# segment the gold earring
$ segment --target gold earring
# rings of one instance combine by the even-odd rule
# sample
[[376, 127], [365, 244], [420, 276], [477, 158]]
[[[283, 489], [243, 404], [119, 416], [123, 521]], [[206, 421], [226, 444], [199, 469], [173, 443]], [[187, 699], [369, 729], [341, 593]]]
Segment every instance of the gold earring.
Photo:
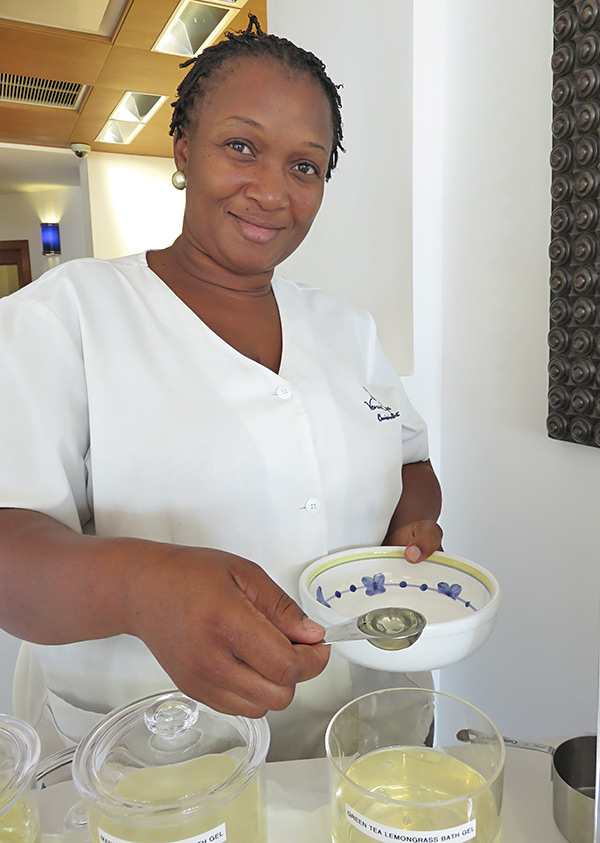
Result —
[[175, 188], [179, 190], [183, 190], [186, 188], [187, 182], [186, 176], [184, 172], [180, 170], [178, 170], [172, 174], [172, 183]]

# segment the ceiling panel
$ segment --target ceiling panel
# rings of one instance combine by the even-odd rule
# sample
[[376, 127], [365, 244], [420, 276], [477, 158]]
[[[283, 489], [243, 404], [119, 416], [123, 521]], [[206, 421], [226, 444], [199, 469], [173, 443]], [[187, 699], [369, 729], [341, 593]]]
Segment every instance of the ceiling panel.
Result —
[[103, 30], [103, 23], [114, 22], [120, 17], [127, 0], [71, 0], [26, 0], [0, 0], [0, 17], [45, 27], [57, 27], [69, 30], [100, 34], [111, 34], [113, 29], [106, 33]]
[[94, 85], [111, 50], [110, 42], [34, 28], [18, 27], [4, 24], [0, 20], [0, 50], [2, 68], [4, 72]]
[[[178, 0], [125, 0], [124, 15], [111, 38], [98, 35], [45, 27], [2, 18], [11, 7], [12, 0], [0, 0], [0, 50], [2, 70], [7, 73], [66, 82], [77, 82], [91, 86], [78, 111], [0, 102], [0, 142], [68, 148], [71, 142], [87, 143], [98, 151], [171, 157], [172, 141], [168, 134], [172, 111], [170, 104], [176, 97], [176, 90], [186, 71], [178, 67], [185, 58], [151, 52], [151, 47], [178, 4]], [[95, 138], [124, 92], [130, 90], [163, 95], [168, 99], [130, 144], [96, 144]], [[19, 4], [28, 8], [28, 15], [35, 9], [56, 8], [62, 12], [67, 5], [75, 3], [78, 8], [91, 2], [88, 21], [97, 20], [105, 0], [39, 0], [34, 3], [19, 0]], [[266, 31], [266, 0], [248, 0], [246, 6], [239, 11], [230, 28], [234, 30], [245, 29], [249, 12], [255, 13]]]
[[19, 104], [2, 103], [0, 109], [0, 119], [2, 126], [0, 133], [0, 139], [4, 142], [33, 144], [38, 146], [69, 147], [71, 142], [70, 138], [78, 121], [78, 113], [65, 109], [56, 109], [40, 106], [27, 106]]
[[153, 0], [145, 5], [139, 2], [133, 3], [119, 31], [115, 43], [121, 46], [127, 46], [150, 50], [161, 31], [165, 26], [178, 3], [171, 0]]
[[[140, 50], [115, 46], [111, 51], [105, 63], [98, 81], [99, 85], [121, 91], [130, 90], [173, 96], [184, 73], [179, 66], [182, 58]], [[127, 78], [128, 88], [123, 88], [123, 78]]]

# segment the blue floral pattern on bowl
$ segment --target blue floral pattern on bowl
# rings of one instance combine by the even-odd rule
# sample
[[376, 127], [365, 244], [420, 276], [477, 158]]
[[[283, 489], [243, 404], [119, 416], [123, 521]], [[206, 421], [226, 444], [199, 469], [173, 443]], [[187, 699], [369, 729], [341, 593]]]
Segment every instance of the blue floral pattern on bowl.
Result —
[[316, 590], [316, 597], [317, 601], [328, 608], [332, 608], [330, 603], [335, 599], [339, 599], [344, 594], [364, 589], [366, 596], [372, 596], [385, 593], [387, 588], [416, 588], [422, 591], [432, 590], [453, 600], [463, 603], [465, 607], [475, 612], [477, 609], [472, 603], [461, 598], [462, 587], [458, 583], [451, 584], [442, 581], [435, 586], [431, 586], [425, 583], [417, 584], [401, 580], [397, 582], [387, 582], [383, 573], [379, 572], [361, 578], [362, 586], [351, 584], [346, 590], [337, 590], [330, 596], [325, 598], [322, 587], [318, 586]]
[[362, 583], [365, 588], [365, 592], [367, 596], [373, 596], [376, 594], [385, 593], [386, 590], [385, 585], [385, 575], [381, 573], [375, 573], [373, 577], [365, 576], [361, 578]]

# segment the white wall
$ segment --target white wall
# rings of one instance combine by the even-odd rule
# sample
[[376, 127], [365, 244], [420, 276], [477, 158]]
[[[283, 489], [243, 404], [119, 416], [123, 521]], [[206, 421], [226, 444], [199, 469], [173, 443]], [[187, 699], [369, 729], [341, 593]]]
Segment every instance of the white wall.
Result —
[[140, 252], [150, 248], [163, 248], [171, 244], [181, 231], [184, 205], [184, 194], [171, 185], [171, 176], [175, 168], [171, 159], [125, 155], [116, 153], [90, 153], [86, 160], [93, 244], [93, 256], [101, 258], [110, 258]]
[[[598, 643], [598, 502], [600, 498], [600, 450], [549, 440], [544, 429], [546, 414], [550, 196], [552, 3], [546, 0], [418, 0], [416, 54], [428, 51], [427, 12], [444, 16], [443, 50], [428, 53], [433, 75], [444, 80], [442, 196], [432, 215], [441, 210], [441, 225], [434, 228], [430, 245], [441, 268], [442, 317], [433, 327], [442, 333], [441, 355], [431, 349], [439, 365], [440, 405], [441, 475], [445, 499], [443, 517], [446, 549], [491, 567], [504, 587], [504, 602], [494, 635], [478, 653], [456, 666], [440, 671], [440, 686], [482, 707], [507, 735], [536, 737], [596, 730]], [[415, 182], [416, 212], [422, 230], [434, 191], [420, 193], [421, 181]], [[415, 316], [415, 334], [431, 329], [430, 310], [420, 300]], [[431, 261], [415, 276], [415, 287], [437, 288]], [[415, 380], [422, 382], [435, 368], [434, 360], [417, 361]]]
[[[88, 255], [89, 230], [88, 223], [87, 201], [80, 187], [57, 187], [52, 189], [18, 193], [0, 194], [0, 240], [28, 240], [33, 281], [57, 263]], [[46, 256], [42, 255], [40, 222], [59, 222], [61, 239], [61, 256]]]
[[405, 374], [412, 370], [412, 210], [411, 206], [412, 88], [412, 0], [379, 0], [376, 17], [386, 25], [375, 30], [364, 27], [366, 6], [359, 0], [348, 0], [342, 6], [334, 0], [306, 0], [293, 4], [286, 0], [268, 0], [268, 27], [270, 32], [288, 38], [322, 58], [333, 81], [342, 85], [345, 154], [341, 154], [337, 169], [326, 187], [324, 203], [305, 243], [279, 269], [281, 274], [295, 281], [324, 288], [367, 310], [375, 317], [384, 347], [398, 370]]

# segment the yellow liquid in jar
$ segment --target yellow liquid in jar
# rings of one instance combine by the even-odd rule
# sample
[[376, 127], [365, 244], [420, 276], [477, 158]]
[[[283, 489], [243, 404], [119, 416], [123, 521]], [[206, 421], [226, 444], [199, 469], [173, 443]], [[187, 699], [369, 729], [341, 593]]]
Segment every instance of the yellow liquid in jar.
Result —
[[39, 839], [39, 824], [36, 813], [25, 801], [19, 800], [5, 813], [0, 815], [0, 843], [38, 843]]
[[[124, 819], [105, 814], [95, 806], [88, 805], [89, 830], [91, 843], [102, 843], [103, 838], [99, 833], [131, 843], [175, 843], [192, 838], [200, 840], [211, 831], [225, 823], [227, 843], [266, 843], [267, 839], [265, 807], [258, 773], [235, 797], [214, 807], [165, 818], [156, 814], [150, 817], [133, 815]], [[191, 792], [196, 794], [209, 793], [215, 782], [221, 782], [234, 772], [238, 762], [228, 754], [208, 755], [171, 765], [140, 769], [125, 775], [117, 784], [116, 791], [120, 797], [148, 803], [162, 803], [179, 799]], [[221, 843], [222, 837], [217, 837], [214, 843]]]
[[[385, 841], [402, 840], [401, 832], [414, 832], [431, 833], [431, 839], [438, 841], [461, 839], [452, 837], [449, 831], [476, 819], [476, 836], [469, 838], [480, 843], [499, 843], [501, 830], [500, 806], [490, 788], [486, 788], [473, 799], [468, 795], [485, 785], [485, 779], [474, 769], [458, 759], [433, 749], [393, 747], [374, 751], [360, 758], [345, 771], [348, 778], [373, 795], [364, 794], [345, 781], [338, 783], [332, 798], [332, 838], [335, 843], [365, 843], [374, 839]], [[355, 813], [373, 822], [374, 827], [390, 827], [399, 832], [366, 832], [353, 826], [346, 816], [346, 804]], [[377, 796], [396, 801], [397, 805], [379, 800]], [[427, 805], [402, 805], [403, 802], [423, 803]], [[461, 800], [451, 805], [442, 804], [455, 799]]]

